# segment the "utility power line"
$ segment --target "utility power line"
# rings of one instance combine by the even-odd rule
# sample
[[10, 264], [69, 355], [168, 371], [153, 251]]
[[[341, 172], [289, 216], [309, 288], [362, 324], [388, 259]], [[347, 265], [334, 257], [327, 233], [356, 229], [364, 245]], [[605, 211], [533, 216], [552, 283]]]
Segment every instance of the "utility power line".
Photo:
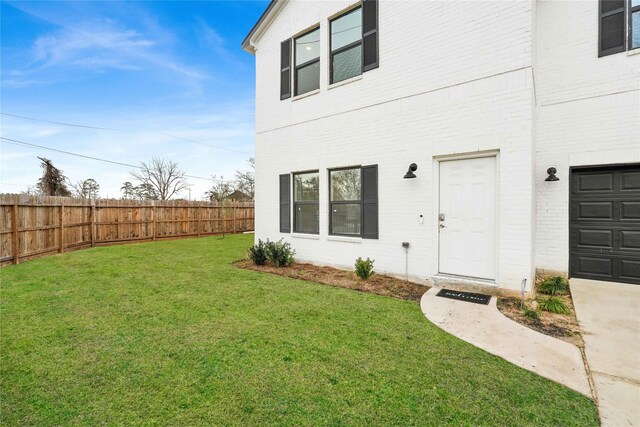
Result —
[[[137, 169], [141, 169], [141, 165], [136, 165], [115, 161], [86, 155], [63, 150], [53, 148], [18, 140], [8, 138], [0, 136], [0, 138], [4, 143], [33, 148], [37, 148], [61, 153], [69, 155], [88, 159], [108, 163]], [[232, 183], [230, 181], [208, 178], [185, 174], [184, 176], [191, 178], [209, 181], [224, 182]]]
[[[129, 132], [129, 131], [122, 129], [103, 127], [63, 122], [53, 121], [18, 115], [2, 112], [0, 112], [0, 115], [26, 120], [65, 126], [88, 129], [108, 131], [119, 132]], [[216, 149], [224, 150], [248, 155], [252, 155], [252, 153], [240, 150], [213, 145], [192, 139], [182, 137], [162, 132], [158, 132], [152, 131], [152, 133], [201, 145]]]

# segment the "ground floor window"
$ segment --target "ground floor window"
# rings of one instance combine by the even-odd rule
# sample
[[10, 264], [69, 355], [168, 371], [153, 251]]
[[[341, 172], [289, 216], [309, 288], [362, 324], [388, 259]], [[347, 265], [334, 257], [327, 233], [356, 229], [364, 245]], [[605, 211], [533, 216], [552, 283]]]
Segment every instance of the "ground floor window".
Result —
[[293, 175], [294, 179], [294, 195], [293, 212], [294, 232], [298, 233], [319, 234], [319, 173], [315, 171], [313, 172], [297, 173]]
[[330, 172], [330, 234], [336, 235], [359, 236], [362, 234], [362, 176], [361, 167], [355, 168], [332, 170]]

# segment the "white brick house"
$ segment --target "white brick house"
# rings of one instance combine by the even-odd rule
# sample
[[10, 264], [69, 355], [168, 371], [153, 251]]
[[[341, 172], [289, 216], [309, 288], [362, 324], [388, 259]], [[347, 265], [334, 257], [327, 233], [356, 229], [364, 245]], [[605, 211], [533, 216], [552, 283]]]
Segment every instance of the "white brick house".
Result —
[[[274, 0], [242, 44], [256, 57], [256, 239], [287, 240], [294, 246], [299, 260], [350, 268], [358, 256], [374, 258], [376, 270], [425, 282], [448, 277], [518, 291], [524, 278], [529, 289], [537, 269], [633, 283], [640, 283], [640, 48], [640, 0], [531, 1], [311, 1]], [[556, 167], [559, 181], [545, 181], [549, 167]], [[415, 178], [404, 178], [411, 163], [416, 163]]]

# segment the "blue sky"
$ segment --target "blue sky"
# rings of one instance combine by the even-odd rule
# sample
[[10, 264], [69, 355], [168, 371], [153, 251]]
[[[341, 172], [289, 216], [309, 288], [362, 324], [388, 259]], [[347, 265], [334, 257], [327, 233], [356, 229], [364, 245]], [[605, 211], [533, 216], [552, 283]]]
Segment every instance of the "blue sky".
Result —
[[[176, 161], [188, 174], [207, 178], [214, 175], [231, 178], [235, 169], [246, 169], [246, 161], [254, 153], [254, 109], [255, 79], [254, 57], [240, 49], [241, 42], [268, 4], [268, 0], [258, 1], [139, 2], [11, 2], [1, 2], [1, 78], [0, 121], [2, 137], [100, 158], [136, 165], [155, 156]], [[48, 157], [73, 181], [94, 177], [101, 186], [101, 196], [118, 196], [123, 182], [129, 180], [129, 168], [71, 156], [60, 153], [10, 144], [3, 141], [0, 147], [0, 192], [18, 192], [35, 183], [40, 175], [38, 156]], [[191, 178], [191, 198], [201, 198], [211, 182]], [[63, 125], [13, 117], [8, 114], [48, 121], [104, 128], [98, 129]]]

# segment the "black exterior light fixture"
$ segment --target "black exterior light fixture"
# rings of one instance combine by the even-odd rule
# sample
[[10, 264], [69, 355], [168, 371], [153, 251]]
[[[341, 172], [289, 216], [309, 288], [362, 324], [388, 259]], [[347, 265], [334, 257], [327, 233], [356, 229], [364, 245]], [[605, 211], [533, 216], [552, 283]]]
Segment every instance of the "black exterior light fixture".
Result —
[[559, 181], [559, 178], [556, 176], [557, 170], [555, 167], [551, 167], [547, 169], [548, 178], [547, 176], [545, 179], [545, 181], [550, 182]]
[[404, 179], [407, 179], [416, 178], [416, 176], [414, 172], [417, 170], [417, 164], [415, 163], [411, 163], [407, 172], [404, 176]]

